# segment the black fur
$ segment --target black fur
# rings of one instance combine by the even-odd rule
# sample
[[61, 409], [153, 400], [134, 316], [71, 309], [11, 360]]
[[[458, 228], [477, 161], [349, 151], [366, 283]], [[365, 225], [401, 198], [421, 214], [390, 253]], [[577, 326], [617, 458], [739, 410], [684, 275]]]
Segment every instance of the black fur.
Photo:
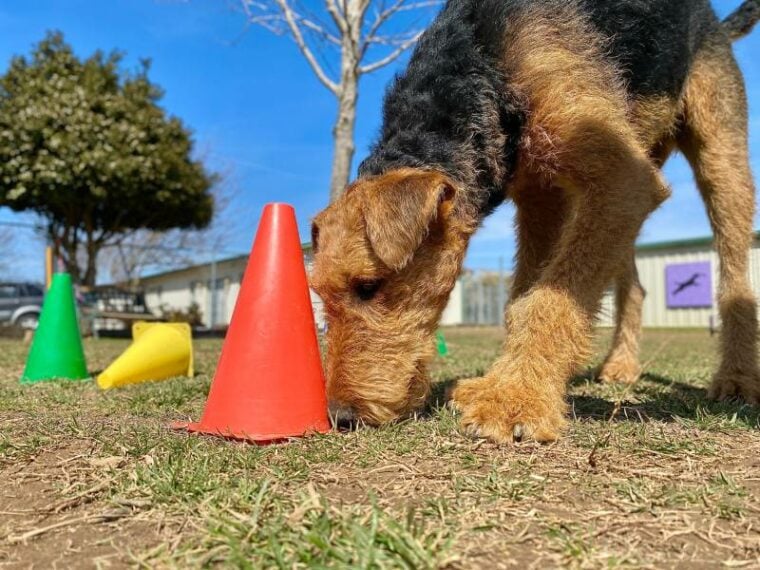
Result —
[[482, 2], [470, 0], [451, 0], [419, 41], [405, 73], [397, 77], [386, 95], [380, 140], [360, 167], [360, 176], [375, 175], [397, 167], [435, 168], [445, 172], [477, 193], [475, 200], [479, 209], [489, 212], [502, 201], [504, 171], [511, 172], [516, 158], [516, 144], [523, 122], [522, 106], [509, 88], [508, 79], [498, 69], [500, 26], [491, 18], [483, 18]]
[[660, 95], [678, 96], [681, 91], [694, 55], [708, 33], [719, 28], [719, 22], [707, 0], [585, 0], [584, 4], [593, 24], [609, 42], [609, 54], [618, 64], [632, 94], [643, 96]]
[[[386, 94], [381, 133], [369, 156], [360, 166], [360, 177], [376, 175], [398, 167], [439, 169], [467, 187], [472, 205], [485, 217], [505, 198], [504, 186], [513, 173], [527, 106], [515, 93], [501, 63], [503, 38], [516, 13], [538, 7], [559, 13], [553, 6], [566, 6], [574, 0], [449, 0], [434, 22], [421, 38], [404, 73], [397, 77]], [[575, 0], [575, 4], [585, 15], [607, 45], [607, 57], [616, 64], [632, 96], [664, 95], [676, 98], [680, 94], [693, 58], [705, 37], [721, 26], [707, 0]]]
[[745, 0], [737, 9], [724, 20], [723, 26], [731, 39], [736, 40], [750, 33], [760, 19], [760, 0]]

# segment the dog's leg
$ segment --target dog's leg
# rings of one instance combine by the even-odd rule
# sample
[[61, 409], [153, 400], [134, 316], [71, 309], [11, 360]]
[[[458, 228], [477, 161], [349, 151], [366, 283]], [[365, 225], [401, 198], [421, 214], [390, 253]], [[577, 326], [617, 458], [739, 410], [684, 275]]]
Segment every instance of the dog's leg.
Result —
[[[572, 212], [563, 228], [554, 254], [534, 287], [511, 305], [507, 312], [507, 334], [504, 356], [496, 362], [485, 377], [463, 382], [453, 393], [454, 404], [461, 412], [463, 426], [471, 432], [498, 441], [525, 438], [547, 441], [556, 439], [564, 422], [566, 379], [587, 359], [592, 321], [604, 289], [620, 268], [620, 260], [630, 253], [641, 225], [646, 217], [667, 195], [667, 189], [658, 172], [642, 151], [602, 125], [583, 125], [582, 133], [567, 152], [579, 167], [584, 156], [587, 161], [583, 172], [571, 171], [559, 177], [568, 195], [572, 197]], [[591, 148], [583, 149], [585, 141], [603, 141], [606, 152]]]
[[641, 325], [642, 307], [645, 296], [645, 291], [639, 281], [634, 255], [632, 253], [616, 281], [616, 328], [611, 349], [599, 371], [598, 378], [604, 382], [617, 383], [634, 383], [638, 378], [641, 371], [639, 360], [639, 341], [641, 333]]
[[517, 245], [516, 264], [510, 294], [511, 303], [526, 293], [537, 281], [543, 268], [549, 260], [551, 253], [559, 240], [560, 232], [568, 212], [568, 204], [565, 194], [560, 188], [532, 185], [515, 192], [513, 199], [517, 208], [516, 215]]
[[603, 45], [594, 43], [594, 34], [570, 5], [567, 17], [559, 18], [536, 9], [523, 22], [517, 22], [506, 39], [505, 52], [513, 81], [530, 105], [529, 121], [523, 133], [521, 162], [563, 192], [570, 208], [551, 257], [530, 290], [512, 303], [507, 310], [505, 352], [484, 377], [462, 382], [452, 394], [453, 405], [461, 412], [461, 422], [466, 431], [500, 442], [529, 438], [544, 442], [556, 439], [565, 421], [565, 388], [567, 379], [583, 364], [589, 354], [592, 323], [604, 289], [614, 278], [632, 250], [643, 220], [669, 193], [659, 172], [643, 148], [627, 117], [628, 103], [622, 83], [603, 55]]
[[743, 82], [728, 45], [707, 45], [695, 64], [687, 85], [684, 135], [679, 144], [692, 166], [711, 221], [720, 262], [720, 281], [718, 299], [721, 322], [721, 363], [710, 388], [710, 396], [719, 399], [741, 398], [752, 404], [760, 404], [760, 373], [758, 369], [757, 340], [758, 326], [756, 300], [748, 279], [749, 253], [753, 237], [754, 189], [749, 163], [747, 140], [747, 108]]
[[[641, 374], [641, 367], [639, 359], [639, 343], [641, 335], [643, 303], [646, 293], [640, 282], [635, 262], [635, 251], [632, 250], [615, 281], [616, 325], [611, 348], [597, 374], [598, 379], [604, 382], [630, 384], [635, 382]], [[677, 124], [677, 116], [681, 111], [678, 102], [669, 103], [667, 99], [655, 99], [651, 106], [645, 99], [637, 102], [645, 110], [638, 109], [634, 111], [634, 117], [644, 117], [642, 121], [636, 125], [641, 140], [647, 145], [651, 144], [652, 137], [662, 137], [650, 150], [650, 158], [657, 168], [661, 169], [676, 147], [676, 142], [669, 128], [662, 134], [663, 125]]]

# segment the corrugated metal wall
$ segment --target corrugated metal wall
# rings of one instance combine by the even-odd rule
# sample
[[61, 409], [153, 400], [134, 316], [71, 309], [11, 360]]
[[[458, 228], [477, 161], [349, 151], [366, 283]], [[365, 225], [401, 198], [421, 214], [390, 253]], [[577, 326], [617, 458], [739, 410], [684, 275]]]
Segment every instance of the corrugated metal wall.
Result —
[[471, 273], [466, 273], [461, 277], [463, 296], [463, 302], [462, 319], [459, 324], [486, 325], [502, 325], [504, 320], [504, 307], [509, 296], [509, 280], [507, 276], [495, 272], [485, 271], [479, 271]]
[[[718, 256], [710, 246], [667, 249], [651, 251], [641, 251], [637, 253], [636, 262], [641, 282], [647, 292], [643, 312], [643, 326], [648, 327], [695, 327], [706, 328], [710, 326], [710, 315], [714, 318], [715, 326], [719, 325], [719, 320], [716, 297], [718, 290]], [[709, 308], [668, 308], [666, 301], [666, 266], [671, 264], [695, 262], [710, 261], [712, 273], [713, 307]], [[756, 295], [760, 296], [760, 244], [756, 243], [751, 250], [750, 263], [750, 280]], [[614, 298], [612, 291], [608, 291], [603, 300], [598, 322], [599, 326], [614, 326]]]

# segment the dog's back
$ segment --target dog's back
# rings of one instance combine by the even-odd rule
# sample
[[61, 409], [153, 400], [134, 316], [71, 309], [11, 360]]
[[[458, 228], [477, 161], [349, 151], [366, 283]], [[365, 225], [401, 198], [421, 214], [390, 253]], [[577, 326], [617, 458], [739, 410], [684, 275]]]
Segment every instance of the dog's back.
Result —
[[581, 5], [595, 26], [609, 43], [609, 55], [619, 67], [630, 91], [639, 96], [661, 95], [676, 96], [680, 93], [695, 55], [707, 36], [719, 30], [720, 24], [708, 0], [586, 0]]
[[538, 11], [563, 18], [571, 11], [588, 20], [594, 30], [606, 44], [605, 51], [619, 68], [631, 92], [638, 95], [665, 94], [674, 95], [680, 92], [695, 54], [706, 37], [720, 28], [720, 24], [708, 0], [465, 0], [451, 0], [445, 10], [461, 11], [469, 4], [484, 43], [498, 44], [511, 27], [526, 21], [522, 16], [526, 13]]

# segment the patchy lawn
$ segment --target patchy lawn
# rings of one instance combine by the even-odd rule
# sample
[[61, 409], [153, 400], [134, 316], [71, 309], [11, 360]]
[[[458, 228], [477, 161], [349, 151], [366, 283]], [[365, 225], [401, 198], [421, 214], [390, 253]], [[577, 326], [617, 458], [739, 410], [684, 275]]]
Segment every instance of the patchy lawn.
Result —
[[[591, 374], [573, 380], [569, 394], [573, 419], [568, 435], [554, 445], [521, 444], [504, 448], [462, 437], [450, 410], [437, 406], [420, 419], [383, 428], [317, 437], [284, 445], [260, 447], [171, 432], [169, 421], [200, 417], [221, 344], [217, 341], [195, 341], [198, 376], [101, 393], [91, 381], [18, 385], [27, 349], [17, 340], [0, 340], [0, 568], [179, 567], [505, 568], [510, 567], [760, 567], [760, 409], [705, 401], [705, 388], [715, 361], [715, 341], [704, 331], [649, 332], [644, 342], [645, 377], [633, 387], [603, 386], [590, 380]], [[496, 329], [447, 329], [450, 357], [436, 361], [434, 376], [443, 383], [481, 373], [498, 352], [501, 332]], [[126, 347], [126, 341], [88, 340], [85, 344], [90, 370], [99, 371]], [[605, 333], [599, 339], [599, 359], [608, 340]]]

